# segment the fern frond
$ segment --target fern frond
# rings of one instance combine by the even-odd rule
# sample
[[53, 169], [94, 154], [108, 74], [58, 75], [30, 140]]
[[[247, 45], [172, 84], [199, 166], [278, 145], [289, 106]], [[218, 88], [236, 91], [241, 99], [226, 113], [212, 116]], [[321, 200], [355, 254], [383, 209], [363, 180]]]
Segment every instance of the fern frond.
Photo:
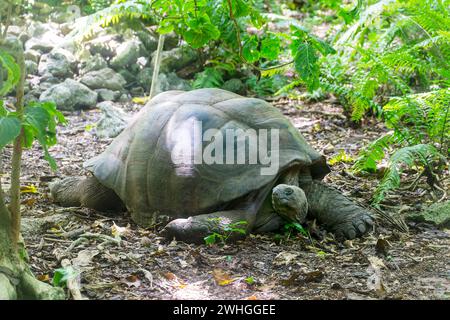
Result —
[[277, 96], [287, 92], [294, 89], [294, 88], [299, 86], [303, 84], [304, 84], [303, 80], [299, 79], [300, 80], [295, 80], [284, 86], [279, 89], [275, 94], [275, 96]]
[[195, 79], [193, 83], [193, 88], [197, 89], [204, 88], [217, 88], [222, 86], [224, 82], [223, 77], [221, 72], [214, 68], [205, 68], [205, 70], [195, 75]]
[[389, 132], [371, 143], [364, 149], [360, 153], [358, 158], [353, 166], [353, 170], [358, 171], [367, 171], [372, 172], [376, 171], [378, 163], [385, 158], [387, 152], [390, 147], [396, 142], [398, 142], [396, 137], [393, 132]]
[[429, 144], [417, 144], [419, 145], [410, 146], [399, 149], [391, 156], [388, 166], [388, 168], [382, 180], [376, 190], [372, 201], [376, 204], [383, 200], [388, 192], [400, 187], [401, 175], [405, 167], [410, 168], [417, 164], [424, 166], [428, 165], [431, 159], [442, 156], [435, 147]]

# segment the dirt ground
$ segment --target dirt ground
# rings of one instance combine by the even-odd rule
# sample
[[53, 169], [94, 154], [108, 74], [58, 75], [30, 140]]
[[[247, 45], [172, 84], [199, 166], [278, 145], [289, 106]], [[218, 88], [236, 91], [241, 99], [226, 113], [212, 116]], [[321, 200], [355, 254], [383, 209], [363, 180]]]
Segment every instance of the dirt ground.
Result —
[[[48, 182], [57, 177], [88, 174], [81, 166], [84, 161], [100, 153], [111, 140], [98, 140], [91, 128], [101, 114], [95, 110], [67, 116], [69, 125], [59, 130], [59, 144], [51, 149], [59, 168], [56, 173], [51, 172], [38, 147], [25, 152], [22, 177], [23, 193], [24, 238], [27, 245], [33, 272], [42, 280], [50, 282], [55, 270], [61, 267], [61, 259], [67, 259], [78, 272], [82, 296], [91, 299], [373, 299], [450, 299], [450, 230], [439, 230], [429, 225], [408, 223], [409, 233], [401, 232], [385, 219], [379, 217], [374, 231], [361, 239], [339, 243], [328, 233], [312, 222], [308, 222], [311, 238], [292, 233], [253, 235], [240, 242], [223, 246], [191, 245], [179, 242], [163, 244], [157, 234], [162, 225], [146, 230], [135, 225], [126, 213], [118, 216], [110, 216], [87, 209], [57, 207], [48, 197]], [[339, 109], [332, 101], [310, 104], [285, 100], [276, 103], [314, 147], [330, 159], [342, 150], [350, 157], [355, 157], [362, 146], [385, 130], [382, 125], [374, 124], [355, 129], [348, 126]], [[326, 181], [356, 200], [367, 205], [378, 181], [377, 177], [356, 176], [350, 172], [351, 163], [339, 162], [332, 166], [332, 173], [326, 177]], [[423, 180], [415, 191], [400, 190], [386, 200], [383, 209], [394, 216], [401, 217], [430, 203], [432, 199]], [[126, 111], [133, 112], [142, 107], [138, 105], [125, 105]], [[11, 149], [6, 149], [3, 156], [6, 163], [10, 159]], [[112, 235], [120, 233], [120, 242]]]

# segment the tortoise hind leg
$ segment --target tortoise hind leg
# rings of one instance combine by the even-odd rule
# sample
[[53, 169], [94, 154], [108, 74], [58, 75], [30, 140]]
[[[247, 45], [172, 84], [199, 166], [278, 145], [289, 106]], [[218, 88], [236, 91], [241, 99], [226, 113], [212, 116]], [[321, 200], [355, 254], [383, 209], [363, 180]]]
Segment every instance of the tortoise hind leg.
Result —
[[340, 192], [317, 181], [309, 181], [311, 182], [301, 183], [301, 187], [305, 192], [309, 205], [309, 215], [316, 219], [328, 229], [336, 234], [337, 238], [343, 238], [352, 239], [365, 233], [371, 230], [373, 225], [373, 221], [369, 211], [358, 205], [345, 196]]
[[244, 238], [247, 233], [252, 230], [255, 218], [255, 214], [245, 210], [228, 210], [226, 211], [220, 211], [208, 214], [204, 214], [190, 217], [186, 219], [176, 219], [167, 224], [160, 234], [168, 240], [176, 239], [183, 242], [200, 244], [205, 242], [205, 237], [215, 234], [220, 235], [218, 241], [235, 241]]
[[71, 177], [53, 182], [49, 185], [52, 196], [55, 202], [65, 207], [76, 206], [81, 206], [101, 211], [122, 211], [125, 207], [121, 200], [114, 191], [102, 185], [95, 177], [92, 176], [87, 178], [81, 177]]

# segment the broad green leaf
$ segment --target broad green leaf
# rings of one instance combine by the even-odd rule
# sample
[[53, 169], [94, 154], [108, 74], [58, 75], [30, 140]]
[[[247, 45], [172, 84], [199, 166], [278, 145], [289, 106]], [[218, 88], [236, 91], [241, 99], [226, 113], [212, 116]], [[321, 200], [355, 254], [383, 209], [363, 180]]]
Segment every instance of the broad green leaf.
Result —
[[257, 36], [253, 36], [249, 38], [248, 38], [246, 42], [244, 43], [242, 52], [244, 59], [250, 63], [252, 63], [258, 61], [260, 57], [260, 53], [258, 50], [258, 41], [256, 37]]
[[0, 117], [5, 117], [7, 115], [7, 111], [4, 106], [4, 101], [2, 100], [0, 100]]
[[221, 72], [215, 68], [204, 68], [206, 69], [202, 72], [198, 73], [195, 75], [195, 79], [193, 83], [193, 88], [197, 89], [202, 88], [217, 88], [222, 86], [224, 81], [223, 82], [222, 72]]
[[1, 82], [0, 92], [0, 96], [2, 96], [9, 92], [18, 82], [20, 78], [20, 67], [15, 63], [14, 59], [11, 55], [4, 51], [0, 49], [0, 68], [5, 68], [7, 72], [7, 78]]
[[204, 238], [204, 240], [207, 245], [211, 245], [215, 244], [217, 240], [216, 237], [217, 239], [217, 234], [215, 233], [212, 234]]
[[67, 280], [73, 279], [79, 275], [79, 271], [78, 273], [73, 267], [69, 267], [65, 268], [62, 268], [56, 269], [53, 277], [53, 281], [52, 282], [54, 286], [61, 287], [65, 287], [67, 283]]
[[264, 38], [261, 42], [261, 56], [269, 60], [273, 60], [277, 59], [280, 51], [281, 42], [279, 38], [274, 35], [270, 35], [269, 37]]
[[207, 14], [203, 14], [197, 16], [189, 15], [186, 21], [186, 25], [188, 26], [188, 30], [184, 31], [182, 34], [186, 42], [194, 48], [199, 48], [203, 46], [209, 42], [209, 41], [218, 39], [220, 35], [220, 31], [216, 26], [212, 24]]
[[326, 42], [314, 36], [310, 35], [309, 39], [311, 43], [314, 47], [316, 49], [324, 55], [332, 54], [336, 53], [336, 50], [330, 45]]
[[7, 144], [12, 142], [20, 133], [21, 125], [19, 119], [13, 116], [7, 116], [5, 117], [0, 117], [0, 149], [1, 149], [7, 145]]
[[161, 34], [167, 34], [173, 31], [174, 31], [174, 25], [170, 22], [172, 21], [166, 20], [162, 20], [160, 24], [157, 29], [157, 32]]
[[294, 65], [296, 70], [299, 74], [301, 78], [307, 85], [309, 90], [312, 91], [319, 87], [319, 74], [318, 57], [315, 49], [308, 43], [300, 43], [293, 54], [294, 56]]
[[[250, 14], [250, 8], [249, 6], [245, 1], [241, 0], [231, 0], [230, 3], [231, 3], [233, 15], [235, 18], [244, 17]], [[224, 0], [227, 6], [229, 6], [228, 0]]]
[[255, 281], [254, 277], [250, 276], [250, 277], [245, 278], [245, 282], [249, 284], [250, 285], [254, 284], [255, 282]]

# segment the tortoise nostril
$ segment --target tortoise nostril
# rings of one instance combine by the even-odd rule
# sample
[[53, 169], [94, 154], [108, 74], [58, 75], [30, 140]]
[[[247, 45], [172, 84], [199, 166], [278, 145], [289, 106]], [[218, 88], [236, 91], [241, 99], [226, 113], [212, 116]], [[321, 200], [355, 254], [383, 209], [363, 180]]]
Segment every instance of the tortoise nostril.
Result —
[[293, 192], [292, 188], [288, 188], [285, 190], [285, 194], [287, 195], [291, 195]]

